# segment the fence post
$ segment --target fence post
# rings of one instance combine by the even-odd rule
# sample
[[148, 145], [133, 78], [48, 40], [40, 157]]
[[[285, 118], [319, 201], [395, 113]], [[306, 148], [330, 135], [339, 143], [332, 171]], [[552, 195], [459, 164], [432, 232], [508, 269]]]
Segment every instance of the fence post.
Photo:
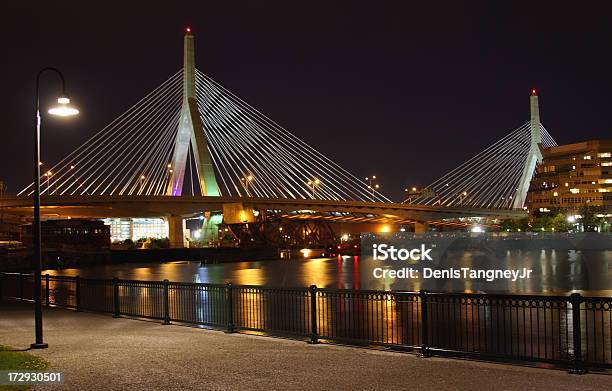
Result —
[[421, 322], [421, 353], [422, 357], [426, 358], [430, 356], [428, 342], [428, 323], [427, 300], [427, 294], [426, 290], [420, 290], [419, 293], [420, 302]]
[[75, 283], [76, 307], [76, 311], [78, 312], [82, 311], [81, 306], [81, 282], [80, 275], [75, 276]]
[[115, 276], [112, 281], [113, 291], [113, 318], [119, 318], [120, 316], [120, 310], [119, 291], [119, 287], [118, 280]]
[[226, 333], [232, 333], [235, 331], [234, 328], [233, 318], [234, 314], [233, 303], [233, 290], [232, 283], [228, 282], [226, 285], [226, 307], [228, 319], [227, 322], [227, 328]]
[[581, 317], [580, 306], [583, 301], [582, 296], [578, 293], [574, 293], [570, 295], [569, 301], [572, 305], [572, 314], [573, 336], [573, 353], [572, 367], [569, 371], [569, 373], [576, 374], [582, 374], [586, 373], [584, 362], [582, 356], [582, 352], [581, 339], [582, 335], [581, 324]]
[[164, 319], [162, 323], [164, 325], [169, 325], [170, 323], [169, 302], [169, 280], [165, 279], [163, 281], [163, 313]]
[[47, 272], [47, 274], [45, 274], [45, 298], [46, 306], [49, 307], [50, 305], [50, 301], [49, 303], [50, 297], [50, 276]]
[[6, 276], [4, 273], [0, 273], [0, 301], [3, 301], [4, 299], [4, 280]]
[[20, 271], [19, 273], [19, 300], [22, 301], [23, 301], [23, 275]]
[[311, 334], [309, 343], [314, 344], [318, 343], [318, 332], [317, 327], [318, 323], [317, 314], [318, 314], [317, 307], [317, 285], [311, 285], [309, 289], [310, 293], [311, 325]]

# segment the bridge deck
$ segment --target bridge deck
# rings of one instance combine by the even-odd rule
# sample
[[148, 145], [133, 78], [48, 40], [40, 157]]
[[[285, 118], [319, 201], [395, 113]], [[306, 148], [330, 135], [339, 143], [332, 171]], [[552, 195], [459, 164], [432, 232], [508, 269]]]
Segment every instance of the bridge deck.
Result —
[[[526, 213], [521, 210], [476, 209], [472, 208], [430, 206], [396, 203], [351, 201], [337, 200], [285, 199], [242, 197], [162, 196], [42, 196], [42, 213], [49, 216], [68, 217], [90, 217], [94, 218], [115, 217], [136, 217], [189, 216], [199, 214], [205, 211], [221, 211], [224, 204], [242, 204], [247, 208], [259, 210], [275, 210], [292, 213], [302, 211], [370, 214], [391, 219], [418, 221], [432, 221], [444, 219], [475, 217], [510, 218], [524, 217]], [[30, 215], [33, 203], [31, 197], [10, 197], [0, 200], [0, 206], [7, 212], [24, 216]]]

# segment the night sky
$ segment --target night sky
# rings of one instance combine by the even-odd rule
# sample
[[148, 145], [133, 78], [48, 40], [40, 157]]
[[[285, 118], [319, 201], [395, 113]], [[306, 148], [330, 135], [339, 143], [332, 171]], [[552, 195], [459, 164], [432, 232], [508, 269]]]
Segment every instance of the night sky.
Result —
[[[573, 2], [567, 7], [560, 2], [454, 2], [368, 2], [361, 6], [354, 2], [237, 1], [158, 2], [106, 1], [96, 8], [83, 1], [4, 2], [0, 11], [1, 75], [0, 177], [14, 193], [31, 181], [34, 123], [34, 77], [43, 66], [60, 67], [67, 79], [69, 93], [82, 114], [70, 120], [48, 119], [43, 126], [43, 163], [58, 161], [181, 67], [183, 26], [192, 26], [196, 39], [197, 67], [359, 177], [374, 174], [380, 178], [381, 190], [395, 200], [400, 200], [405, 186], [426, 185], [529, 119], [529, 94], [532, 87], [539, 89], [542, 122], [559, 144], [598, 138], [611, 138], [610, 102], [612, 97], [611, 7], [597, 1]], [[60, 85], [51, 73], [43, 78], [43, 106], [50, 104]]]

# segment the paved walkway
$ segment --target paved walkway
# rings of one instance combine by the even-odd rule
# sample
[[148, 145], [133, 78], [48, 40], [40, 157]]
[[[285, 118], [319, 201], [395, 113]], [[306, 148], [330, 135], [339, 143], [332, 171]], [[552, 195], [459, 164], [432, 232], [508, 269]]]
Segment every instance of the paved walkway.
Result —
[[[154, 322], [126, 319], [114, 319], [109, 315], [82, 313], [52, 308], [45, 311], [45, 339], [51, 348], [32, 352], [51, 362], [52, 368], [65, 372], [66, 383], [63, 389], [95, 390], [144, 389], [174, 390], [189, 389], [212, 390], [394, 390], [406, 389], [423, 390], [612, 390], [612, 376], [603, 374], [570, 375], [563, 371], [437, 358], [420, 358], [413, 355], [322, 344], [311, 345], [298, 341], [219, 332], [175, 325], [167, 326]], [[33, 339], [32, 306], [25, 304], [6, 304], [0, 305], [0, 343], [18, 348], [28, 347]], [[56, 385], [45, 389], [59, 389]]]

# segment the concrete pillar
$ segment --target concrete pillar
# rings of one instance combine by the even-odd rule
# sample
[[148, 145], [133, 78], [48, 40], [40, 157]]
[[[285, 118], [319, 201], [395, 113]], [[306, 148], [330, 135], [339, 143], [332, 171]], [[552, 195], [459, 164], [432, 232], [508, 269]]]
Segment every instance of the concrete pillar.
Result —
[[171, 215], [167, 218], [169, 227], [169, 243], [171, 248], [185, 248], [185, 222], [182, 216]]
[[415, 222], [415, 233], [425, 233], [429, 230], [428, 229], [429, 226], [427, 222]]

